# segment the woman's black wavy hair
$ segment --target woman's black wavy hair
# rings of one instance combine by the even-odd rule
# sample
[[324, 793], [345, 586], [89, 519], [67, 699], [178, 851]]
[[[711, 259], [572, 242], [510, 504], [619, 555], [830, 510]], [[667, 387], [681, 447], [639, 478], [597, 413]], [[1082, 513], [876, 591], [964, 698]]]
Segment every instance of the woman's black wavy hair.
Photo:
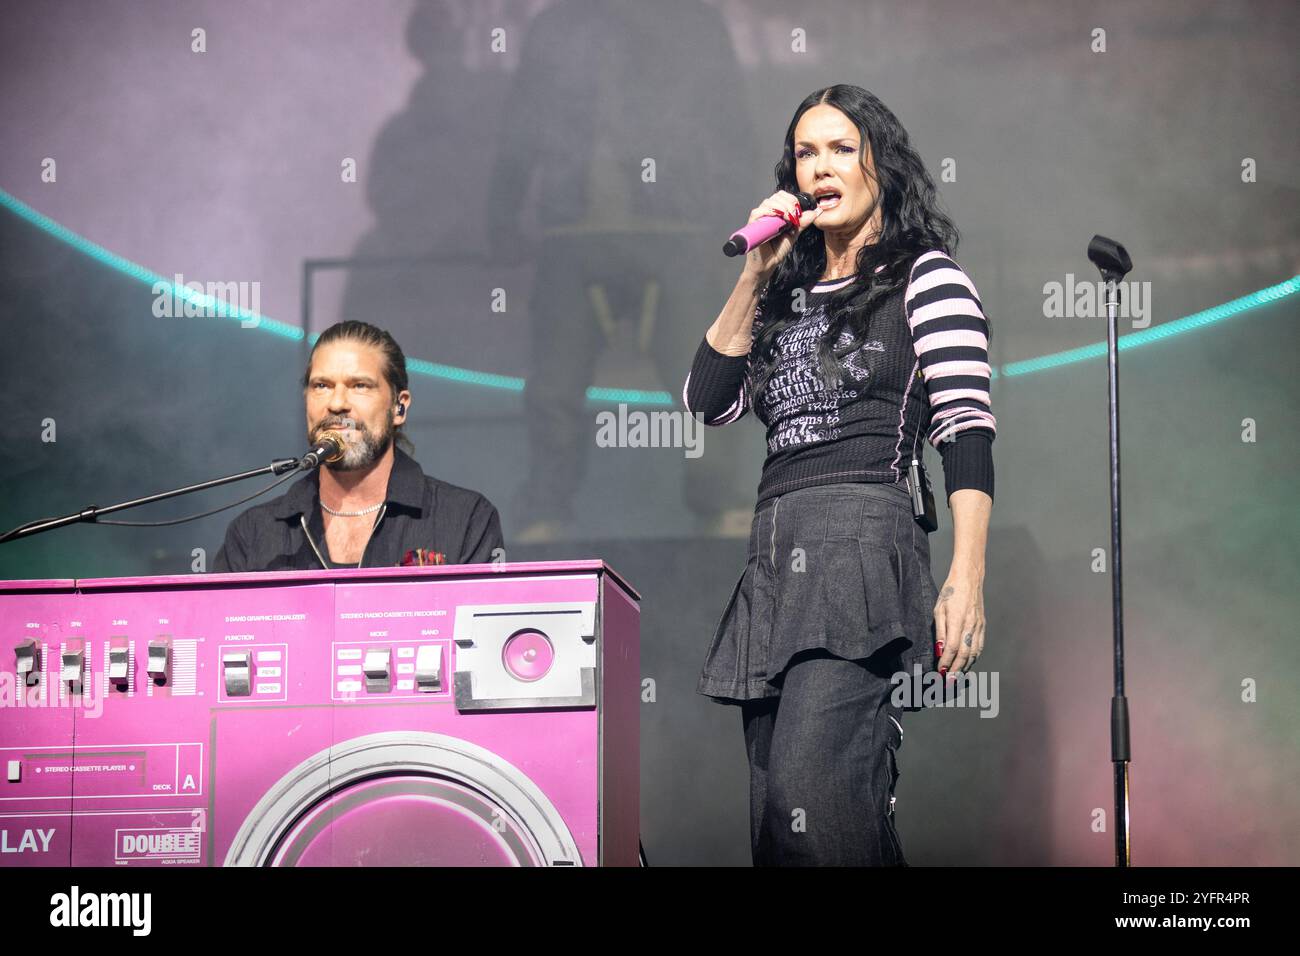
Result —
[[[775, 168], [778, 189], [798, 193], [794, 139], [796, 127], [806, 110], [823, 103], [842, 111], [859, 130], [863, 143], [869, 143], [882, 205], [882, 226], [877, 242], [868, 242], [857, 255], [854, 282], [830, 295], [825, 307], [831, 322], [818, 347], [818, 358], [824, 382], [834, 384], [843, 380], [840, 357], [860, 348], [867, 338], [867, 318], [884, 299], [906, 286], [912, 263], [923, 253], [937, 248], [952, 256], [960, 237], [955, 224], [939, 209], [936, 187], [898, 119], [873, 93], [853, 85], [838, 84], [814, 91], [797, 108], [786, 132], [782, 156]], [[773, 273], [763, 292], [761, 320], [775, 313], [781, 317], [763, 323], [754, 346], [756, 361], [752, 394], [759, 399], [776, 365], [776, 337], [799, 317], [778, 305], [789, 302], [796, 289], [807, 288], [820, 279], [826, 264], [823, 234], [814, 224], [806, 228]], [[834, 345], [847, 327], [853, 342], [838, 349]], [[865, 175], [871, 176], [866, 167], [867, 149], [858, 151]], [[886, 266], [877, 276], [875, 269]]]

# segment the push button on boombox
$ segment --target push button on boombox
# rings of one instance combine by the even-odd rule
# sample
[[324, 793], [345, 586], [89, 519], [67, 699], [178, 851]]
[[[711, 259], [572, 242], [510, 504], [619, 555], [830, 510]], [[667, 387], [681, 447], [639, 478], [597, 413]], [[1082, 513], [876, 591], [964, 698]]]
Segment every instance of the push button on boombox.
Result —
[[539, 680], [547, 674], [555, 660], [554, 648], [546, 634], [536, 629], [526, 628], [512, 635], [505, 642], [502, 655], [503, 665], [510, 674], [521, 681], [530, 682]]
[[82, 685], [85, 655], [83, 646], [78, 645], [66, 647], [61, 656], [61, 679], [68, 685], [69, 693], [78, 694], [82, 692]]
[[387, 648], [367, 648], [364, 655], [363, 666], [363, 671], [367, 693], [386, 693], [390, 691], [392, 678], [391, 649]]
[[426, 645], [418, 648], [416, 656], [415, 673], [415, 679], [416, 689], [421, 692], [435, 692], [441, 689], [442, 685], [441, 677], [442, 649], [440, 645]]
[[111, 683], [120, 688], [126, 688], [129, 683], [129, 647], [124, 643], [115, 643], [109, 647], [108, 678]]
[[35, 640], [28, 638], [20, 642], [15, 648], [16, 658], [16, 673], [25, 686], [32, 686], [39, 683], [41, 666], [40, 665], [40, 646]]
[[166, 638], [160, 638], [150, 641], [148, 649], [147, 672], [156, 685], [164, 685], [170, 681], [172, 659], [170, 639]]
[[222, 667], [225, 692], [227, 696], [250, 696], [252, 688], [252, 672], [251, 653], [247, 651], [227, 651], [222, 654]]

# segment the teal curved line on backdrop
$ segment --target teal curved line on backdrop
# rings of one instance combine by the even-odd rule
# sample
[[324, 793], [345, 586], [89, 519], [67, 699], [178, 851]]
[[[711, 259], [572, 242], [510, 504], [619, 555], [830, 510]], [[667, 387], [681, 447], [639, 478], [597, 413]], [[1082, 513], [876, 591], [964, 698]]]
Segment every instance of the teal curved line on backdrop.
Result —
[[[48, 217], [1, 189], [0, 204], [16, 215], [87, 256], [122, 273], [150, 285], [170, 287], [171, 294], [231, 320], [256, 322], [254, 328], [298, 342], [305, 337], [302, 329], [238, 307], [175, 283], [89, 240]], [[1118, 348], [1122, 351], [1184, 334], [1300, 293], [1300, 275], [1223, 304], [1156, 326], [1118, 337]], [[408, 358], [408, 370], [412, 373], [464, 384], [521, 392], [526, 379]], [[1106, 355], [1107, 345], [1105, 341], [991, 368], [991, 378], [1014, 377], [1057, 368]], [[668, 392], [594, 387], [587, 388], [587, 400], [596, 402], [657, 405], [674, 405], [674, 399]], [[317, 336], [313, 334], [308, 341], [313, 344]]]
[[[1117, 347], [1121, 351], [1149, 344], [1192, 331], [1294, 295], [1300, 290], [1300, 275], [1285, 281], [1220, 305], [1169, 322], [1117, 337]], [[1002, 365], [1002, 373], [1009, 377], [1047, 370], [1106, 355], [1108, 345], [1104, 341], [1060, 352]]]

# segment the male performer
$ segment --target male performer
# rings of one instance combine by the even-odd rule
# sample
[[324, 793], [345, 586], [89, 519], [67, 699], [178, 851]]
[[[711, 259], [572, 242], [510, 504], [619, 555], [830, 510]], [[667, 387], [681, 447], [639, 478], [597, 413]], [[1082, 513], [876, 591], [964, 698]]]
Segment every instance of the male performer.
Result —
[[390, 333], [363, 322], [346, 321], [327, 328], [314, 345], [303, 380], [309, 443], [315, 444], [327, 430], [341, 433], [346, 446], [345, 454], [294, 483], [285, 495], [242, 512], [228, 527], [223, 545], [214, 561], [212, 571], [251, 571], [424, 564], [461, 564], [493, 561], [504, 554], [498, 511], [483, 495], [423, 474], [421, 466], [395, 444], [410, 443], [401, 431], [411, 404], [405, 356]]

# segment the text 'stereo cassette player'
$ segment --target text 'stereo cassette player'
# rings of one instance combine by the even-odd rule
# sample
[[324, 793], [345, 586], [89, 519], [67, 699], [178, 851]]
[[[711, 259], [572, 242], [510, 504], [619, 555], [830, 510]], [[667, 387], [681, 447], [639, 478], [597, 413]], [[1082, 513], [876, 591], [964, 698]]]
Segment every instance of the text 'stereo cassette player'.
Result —
[[0, 866], [226, 865], [231, 866], [350, 866], [637, 865], [639, 798], [639, 597], [600, 561], [0, 583], [0, 770]]

